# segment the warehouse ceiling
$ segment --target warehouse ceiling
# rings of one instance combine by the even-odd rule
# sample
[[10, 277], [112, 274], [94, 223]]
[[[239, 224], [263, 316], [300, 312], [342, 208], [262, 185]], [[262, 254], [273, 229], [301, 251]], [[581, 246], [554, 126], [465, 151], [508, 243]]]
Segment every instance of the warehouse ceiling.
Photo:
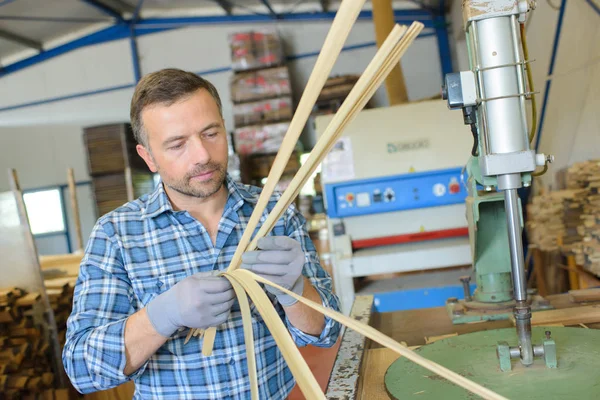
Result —
[[[136, 23], [149, 20], [165, 23], [164, 18], [179, 18], [177, 27], [184, 26], [186, 17], [200, 17], [207, 23], [225, 23], [250, 17], [278, 20], [292, 15], [331, 12], [337, 9], [339, 1], [329, 0], [42, 0], [0, 0], [0, 76], [15, 70], [17, 65], [25, 67], [34, 64], [36, 59], [45, 59], [42, 54], [46, 55], [51, 52], [58, 53], [57, 48], [67, 46], [75, 41], [91, 37], [87, 44], [98, 43], [100, 39], [94, 38], [94, 33], [101, 33], [112, 27], [128, 28], [133, 26], [134, 30], [138, 29]], [[439, 10], [440, 4], [447, 10], [451, 0], [400, 0], [393, 2], [395, 10], [418, 10], [422, 9]], [[123, 32], [110, 31], [113, 39], [123, 38]], [[370, 1], [366, 1], [365, 10], [371, 9]], [[198, 18], [193, 22], [198, 23]]]

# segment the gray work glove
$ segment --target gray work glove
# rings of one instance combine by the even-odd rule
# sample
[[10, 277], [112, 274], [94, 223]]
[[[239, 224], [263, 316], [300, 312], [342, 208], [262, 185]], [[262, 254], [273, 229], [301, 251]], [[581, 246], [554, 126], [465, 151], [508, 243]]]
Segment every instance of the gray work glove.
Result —
[[[257, 245], [259, 251], [252, 251], [244, 253], [242, 257], [242, 268], [249, 270], [301, 296], [304, 288], [304, 279], [302, 273], [303, 267], [305, 263], [305, 255], [299, 242], [286, 236], [270, 236], [259, 239]], [[295, 304], [297, 300], [272, 287], [265, 285], [266, 290], [275, 295], [280, 304], [287, 307]]]
[[159, 334], [165, 337], [170, 337], [177, 329], [184, 327], [204, 329], [220, 325], [226, 321], [235, 299], [235, 293], [230, 283], [226, 278], [215, 276], [216, 272], [201, 272], [185, 278], [166, 291], [160, 294], [147, 305], [147, 314], [152, 325]]

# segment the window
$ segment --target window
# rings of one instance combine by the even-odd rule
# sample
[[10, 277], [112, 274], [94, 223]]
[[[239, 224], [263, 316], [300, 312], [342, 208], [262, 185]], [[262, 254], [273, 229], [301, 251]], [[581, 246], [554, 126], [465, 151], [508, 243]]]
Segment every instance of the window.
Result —
[[60, 189], [43, 190], [24, 193], [23, 196], [29, 219], [31, 230], [34, 235], [65, 232], [65, 224]]

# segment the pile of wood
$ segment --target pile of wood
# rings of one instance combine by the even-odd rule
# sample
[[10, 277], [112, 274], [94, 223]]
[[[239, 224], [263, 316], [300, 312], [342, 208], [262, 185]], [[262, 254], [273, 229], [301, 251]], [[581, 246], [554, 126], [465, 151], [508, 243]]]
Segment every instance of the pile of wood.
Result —
[[52, 389], [54, 382], [49, 344], [43, 326], [39, 324], [35, 316], [43, 310], [40, 293], [26, 293], [19, 288], [0, 289], [0, 398], [7, 399], [27, 399], [46, 398], [51, 399], [58, 398]]
[[583, 236], [581, 235], [580, 228], [582, 225], [582, 217], [584, 210], [584, 205], [586, 202], [588, 195], [587, 189], [571, 189], [569, 196], [565, 196], [564, 203], [563, 220], [565, 228], [564, 236], [562, 238], [562, 243], [561, 250], [566, 254], [573, 254], [578, 265], [583, 264]]
[[76, 282], [76, 277], [68, 277], [66, 278], [58, 278], [45, 280], [46, 291], [48, 296], [51, 307], [53, 310], [57, 327], [58, 338], [61, 349], [64, 347], [66, 335], [66, 323], [72, 309], [74, 287]]
[[576, 164], [569, 168], [567, 172], [567, 185], [581, 187], [586, 192], [586, 196], [582, 206], [581, 222], [578, 228], [578, 233], [582, 238], [582, 247], [581, 245], [582, 258], [581, 263], [585, 269], [595, 274], [600, 276], [600, 160], [595, 160]]
[[142, 158], [137, 154], [136, 147], [137, 143], [133, 135], [131, 124], [121, 123], [89, 127], [83, 129], [83, 135], [88, 161], [88, 172], [92, 179], [97, 215], [99, 217], [144, 194], [152, 191], [154, 187], [153, 175], [149, 170]]
[[549, 252], [559, 250], [558, 240], [565, 235], [565, 226], [563, 220], [564, 204], [564, 198], [569, 195], [568, 191], [564, 190], [562, 191], [549, 192], [534, 197], [528, 206], [528, 221], [527, 226], [530, 243], [537, 245], [540, 250]]
[[562, 175], [566, 189], [547, 193], [536, 196], [528, 206], [529, 217], [527, 226], [531, 242], [536, 245], [543, 251], [550, 251], [559, 250], [565, 254], [571, 254], [575, 256], [577, 264], [582, 265], [591, 272], [600, 276], [600, 161], [596, 160], [572, 164]]

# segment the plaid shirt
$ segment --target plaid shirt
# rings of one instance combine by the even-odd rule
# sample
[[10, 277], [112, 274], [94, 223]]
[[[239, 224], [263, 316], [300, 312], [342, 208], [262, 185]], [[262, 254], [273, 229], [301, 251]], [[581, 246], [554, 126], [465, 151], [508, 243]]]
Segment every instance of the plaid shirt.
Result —
[[[161, 183], [154, 191], [100, 218], [93, 230], [82, 261], [74, 295], [73, 310], [67, 324], [66, 343], [63, 352], [63, 363], [70, 380], [78, 391], [85, 393], [111, 388], [131, 379], [135, 381], [135, 399], [163, 398], [180, 399], [250, 399], [250, 390], [241, 313], [236, 302], [226, 323], [218, 328], [212, 356], [201, 356], [202, 339], [193, 338], [184, 346], [187, 329], [180, 329], [136, 372], [128, 376], [123, 373], [126, 363], [124, 330], [127, 317], [144, 307], [155, 297], [186, 277], [201, 271], [224, 270], [228, 266], [257, 201], [261, 189], [234, 183], [228, 176], [227, 185], [229, 193], [214, 247], [206, 229], [186, 211], [174, 211]], [[273, 338], [255, 307], [251, 304], [256, 352], [260, 399], [284, 399], [296, 383]], [[319, 264], [318, 256], [305, 228], [305, 219], [291, 206], [270, 234], [291, 237], [301, 242], [306, 258], [303, 274], [310, 280], [322, 299], [323, 305], [338, 310], [338, 300], [332, 292], [331, 279]], [[269, 295], [297, 345], [333, 346], [341, 329], [339, 324], [326, 317], [324, 329], [319, 337], [308, 335], [291, 325], [284, 312], [273, 296]], [[280, 195], [275, 195], [270, 199], [268, 210], [272, 209]]]

